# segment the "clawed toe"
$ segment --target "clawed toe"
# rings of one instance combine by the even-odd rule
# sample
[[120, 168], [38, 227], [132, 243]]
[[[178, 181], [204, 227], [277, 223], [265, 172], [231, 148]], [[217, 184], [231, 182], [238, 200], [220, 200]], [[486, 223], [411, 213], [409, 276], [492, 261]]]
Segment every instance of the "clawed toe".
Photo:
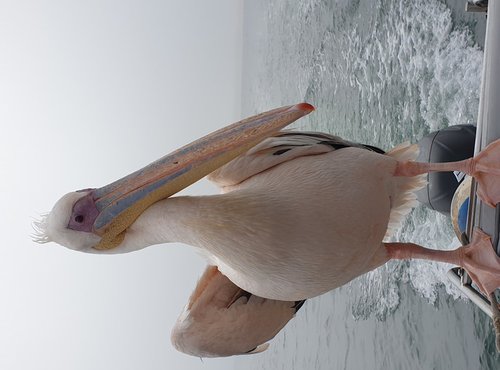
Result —
[[471, 173], [475, 178], [478, 183], [478, 188], [477, 193], [481, 200], [494, 208], [498, 202], [500, 204], [500, 140], [496, 140], [483, 149], [477, 156], [473, 158]]
[[497, 288], [500, 287], [500, 259], [495, 252], [492, 245], [490, 237], [478, 228], [475, 228], [473, 233], [472, 242], [468, 245], [461, 248], [461, 259], [460, 264], [467, 272], [474, 282], [481, 290], [487, 296]]

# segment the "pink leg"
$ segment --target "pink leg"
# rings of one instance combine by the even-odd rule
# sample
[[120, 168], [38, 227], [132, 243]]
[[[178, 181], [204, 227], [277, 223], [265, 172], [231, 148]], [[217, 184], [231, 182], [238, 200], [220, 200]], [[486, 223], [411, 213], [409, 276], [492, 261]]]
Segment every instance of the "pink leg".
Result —
[[472, 242], [468, 245], [449, 251], [445, 251], [428, 249], [412, 243], [385, 243], [386, 248], [391, 259], [410, 259], [414, 258], [432, 260], [440, 262], [445, 262], [458, 265], [464, 268], [472, 279], [487, 296], [497, 288], [500, 287], [500, 259], [493, 249], [489, 236], [480, 230], [476, 228], [473, 233]]
[[472, 176], [474, 176], [479, 185], [478, 192], [479, 197], [486, 203], [493, 207], [500, 202], [500, 139], [490, 144], [485, 148], [475, 157], [465, 160], [456, 162], [440, 163], [401, 162], [398, 162], [395, 174], [397, 176], [414, 176], [430, 172], [443, 171], [460, 171]]

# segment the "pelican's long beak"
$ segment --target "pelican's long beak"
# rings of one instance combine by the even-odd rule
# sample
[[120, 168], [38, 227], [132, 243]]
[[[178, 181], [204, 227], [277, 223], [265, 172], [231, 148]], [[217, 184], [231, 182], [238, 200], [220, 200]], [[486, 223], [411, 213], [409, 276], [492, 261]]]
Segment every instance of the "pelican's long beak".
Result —
[[77, 201], [73, 207], [72, 219], [78, 219], [78, 212], [84, 212], [92, 232], [101, 236], [101, 241], [94, 249], [110, 249], [120, 244], [127, 229], [147, 207], [174, 194], [212, 172], [286, 126], [314, 110], [312, 105], [305, 103], [295, 105], [279, 108], [246, 119], [228, 126], [193, 142], [133, 173], [104, 187], [92, 190], [88, 195]]

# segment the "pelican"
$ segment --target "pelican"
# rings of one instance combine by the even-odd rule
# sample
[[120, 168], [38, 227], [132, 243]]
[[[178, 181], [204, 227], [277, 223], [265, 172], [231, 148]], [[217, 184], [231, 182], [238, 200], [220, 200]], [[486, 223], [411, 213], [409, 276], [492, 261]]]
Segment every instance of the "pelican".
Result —
[[[310, 104], [303, 103], [273, 110], [236, 123], [198, 140], [123, 178], [101, 188], [81, 190], [64, 195], [46, 217], [36, 224], [39, 243], [52, 241], [76, 251], [107, 254], [132, 252], [158, 243], [179, 242], [192, 246], [203, 252], [210, 266], [200, 281], [173, 331], [172, 340], [176, 348], [193, 355], [218, 356], [259, 352], [265, 349], [264, 342], [272, 338], [293, 316], [304, 300], [332, 290], [392, 259], [420, 258], [456, 264], [465, 268], [484, 293], [490, 293], [500, 286], [500, 260], [493, 250], [489, 237], [479, 229], [475, 229], [470, 245], [451, 251], [432, 250], [410, 243], [385, 242], [416, 202], [414, 192], [425, 184], [422, 175], [428, 172], [457, 170], [476, 177], [479, 187], [478, 195], [490, 206], [500, 202], [500, 140], [492, 143], [476, 157], [453, 163], [414, 163], [418, 150], [415, 145], [403, 144], [387, 152], [374, 147], [355, 143], [325, 133], [281, 131], [287, 125], [314, 110]], [[206, 196], [171, 196], [206, 175], [221, 188], [221, 194]], [[259, 325], [266, 317], [270, 318], [268, 325]]]

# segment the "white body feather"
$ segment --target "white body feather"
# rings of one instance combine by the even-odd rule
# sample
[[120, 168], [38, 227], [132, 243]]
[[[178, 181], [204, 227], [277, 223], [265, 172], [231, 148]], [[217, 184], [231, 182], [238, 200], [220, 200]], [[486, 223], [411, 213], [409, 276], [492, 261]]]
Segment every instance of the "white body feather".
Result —
[[[388, 260], [382, 241], [387, 231], [392, 209], [398, 209], [393, 218], [398, 219], [413, 205], [412, 191], [423, 184], [419, 178], [399, 178], [393, 176], [397, 161], [390, 155], [382, 155], [360, 148], [347, 148], [318, 154], [317, 146], [325, 149], [326, 145], [311, 145], [314, 155], [304, 154], [304, 148], [300, 147], [301, 155], [274, 165], [262, 165], [259, 161], [275, 160], [270, 153], [249, 153], [254, 159], [242, 157], [227, 165], [226, 172], [231, 173], [241, 168], [236, 161], [243, 160], [259, 168], [258, 172], [240, 183], [226, 182], [227, 194], [199, 197], [175, 197], [156, 203], [143, 213], [127, 232], [121, 251], [131, 250], [162, 242], [178, 241], [204, 249], [221, 272], [241, 288], [261, 297], [291, 301], [314, 297], [344, 284], [356, 277], [381, 265]], [[396, 156], [407, 156], [412, 150], [401, 150]]]

